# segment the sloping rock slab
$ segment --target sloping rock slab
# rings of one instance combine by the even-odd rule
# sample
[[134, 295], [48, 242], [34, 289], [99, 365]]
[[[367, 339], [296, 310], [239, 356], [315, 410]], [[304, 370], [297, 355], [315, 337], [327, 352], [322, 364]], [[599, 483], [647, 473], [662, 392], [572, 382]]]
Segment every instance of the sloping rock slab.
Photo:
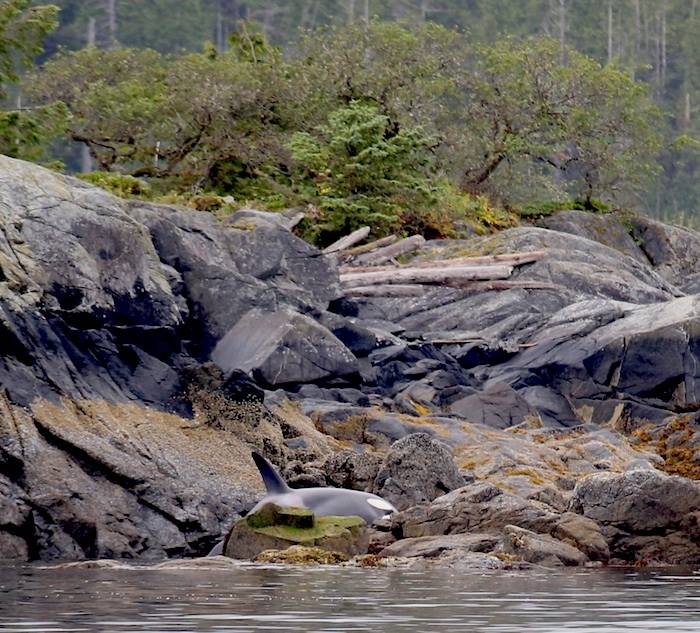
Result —
[[625, 473], [604, 473], [588, 476], [576, 485], [570, 505], [570, 509], [605, 525], [638, 534], [648, 534], [676, 528], [687, 515], [700, 509], [700, 484], [678, 476], [672, 476], [653, 470], [636, 470]]
[[212, 354], [212, 358], [227, 374], [236, 369], [252, 373], [256, 379], [271, 386], [318, 381], [323, 379], [354, 374], [357, 370], [357, 361], [351, 352], [325, 328], [309, 317], [285, 308], [274, 312], [250, 311], [220, 340]]
[[[523, 389], [526, 400], [528, 391], [536, 387], [552, 390], [567, 400], [581, 422], [600, 423], [614, 421], [622, 415], [660, 421], [672, 413], [686, 411], [700, 401], [700, 296], [688, 296], [648, 306], [636, 306], [618, 303], [610, 307], [619, 311], [616, 319], [595, 328], [593, 321], [566, 321], [563, 315], [555, 315], [539, 336], [532, 338], [531, 346], [509, 361], [493, 369], [491, 377], [510, 384], [517, 390]], [[576, 312], [575, 305], [563, 312]], [[530, 399], [535, 406], [539, 398]]]

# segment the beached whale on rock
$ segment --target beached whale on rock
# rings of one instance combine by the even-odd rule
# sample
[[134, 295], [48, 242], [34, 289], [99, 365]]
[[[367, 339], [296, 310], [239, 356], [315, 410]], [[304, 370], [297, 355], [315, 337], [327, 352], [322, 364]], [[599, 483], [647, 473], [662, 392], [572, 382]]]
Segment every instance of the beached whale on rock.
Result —
[[[359, 516], [368, 524], [381, 517], [397, 511], [393, 504], [375, 494], [354, 490], [329, 487], [320, 487], [296, 489], [290, 488], [269, 461], [257, 452], [253, 452], [252, 457], [263, 479], [267, 493], [249, 513], [253, 514], [270, 502], [282, 507], [297, 507], [309, 509], [317, 516]], [[210, 556], [223, 554], [223, 540], [210, 551]]]

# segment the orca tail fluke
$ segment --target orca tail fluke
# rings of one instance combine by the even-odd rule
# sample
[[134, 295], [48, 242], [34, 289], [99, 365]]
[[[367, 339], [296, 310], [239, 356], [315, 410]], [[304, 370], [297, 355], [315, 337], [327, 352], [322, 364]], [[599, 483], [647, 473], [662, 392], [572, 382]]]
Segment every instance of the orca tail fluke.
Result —
[[288, 492], [290, 489], [279, 474], [268, 460], [258, 453], [253, 450], [252, 457], [261, 475], [268, 493], [278, 494]]

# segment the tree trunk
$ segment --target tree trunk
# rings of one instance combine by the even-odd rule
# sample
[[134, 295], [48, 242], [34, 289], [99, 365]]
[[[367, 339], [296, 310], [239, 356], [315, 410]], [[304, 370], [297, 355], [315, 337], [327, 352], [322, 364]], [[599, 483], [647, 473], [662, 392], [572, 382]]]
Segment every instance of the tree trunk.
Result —
[[108, 41], [107, 48], [115, 48], [117, 41], [117, 23], [116, 4], [116, 0], [106, 0], [107, 28], [108, 26]]
[[505, 159], [506, 155], [503, 153], [498, 153], [490, 158], [489, 162], [480, 170], [476, 176], [469, 176], [469, 173], [465, 173], [463, 177], [462, 188], [466, 193], [476, 193], [481, 185], [487, 180]]
[[347, 22], [351, 24], [355, 19], [355, 6], [356, 0], [346, 0]]
[[87, 46], [92, 46], [93, 48], [96, 44], [96, 18], [92, 17], [88, 19], [88, 24], [86, 36], [86, 40]]
[[222, 12], [221, 3], [219, 2], [217, 9], [215, 31], [215, 47], [218, 52], [223, 53], [226, 49], [224, 38], [223, 13]]
[[561, 53], [561, 61], [564, 66], [567, 62], [566, 39], [566, 32], [567, 28], [566, 17], [566, 0], [559, 0], [559, 34]]
[[662, 0], [661, 17], [661, 84], [662, 92], [666, 82], [667, 60], [667, 34], [666, 30], [667, 24], [667, 0]]
[[611, 64], [613, 59], [613, 13], [612, 0], [608, 0], [608, 5], [607, 28], [607, 58], [608, 64]]

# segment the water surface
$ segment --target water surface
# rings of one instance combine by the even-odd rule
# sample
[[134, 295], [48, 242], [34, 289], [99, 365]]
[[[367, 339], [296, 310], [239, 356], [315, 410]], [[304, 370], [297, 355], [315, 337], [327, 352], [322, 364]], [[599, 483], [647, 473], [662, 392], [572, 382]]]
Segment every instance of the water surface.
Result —
[[3, 633], [144, 632], [247, 632], [277, 631], [296, 632], [395, 632], [456, 631], [514, 633], [587, 631], [601, 633], [627, 631], [700, 632], [700, 573], [696, 571], [597, 569], [593, 570], [464, 572], [447, 569], [415, 570], [408, 569], [294, 568], [247, 566], [227, 570], [77, 569], [42, 569], [36, 566], [0, 567], [0, 629]]

